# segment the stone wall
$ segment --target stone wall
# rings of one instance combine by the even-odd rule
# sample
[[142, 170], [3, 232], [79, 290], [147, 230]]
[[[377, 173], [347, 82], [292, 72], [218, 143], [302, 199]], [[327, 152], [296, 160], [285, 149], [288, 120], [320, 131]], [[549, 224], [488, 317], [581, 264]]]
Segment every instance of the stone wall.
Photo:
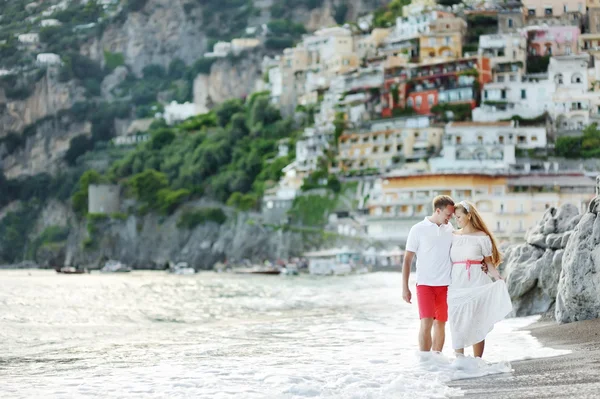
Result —
[[110, 185], [102, 184], [100, 185], [90, 184], [88, 188], [88, 212], [92, 214], [111, 214], [119, 212], [120, 208], [120, 187], [117, 185]]

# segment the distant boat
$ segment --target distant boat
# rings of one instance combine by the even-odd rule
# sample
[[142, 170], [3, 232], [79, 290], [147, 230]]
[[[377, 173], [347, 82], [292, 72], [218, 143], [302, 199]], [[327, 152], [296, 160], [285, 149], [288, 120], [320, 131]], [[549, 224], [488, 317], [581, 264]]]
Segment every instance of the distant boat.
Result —
[[110, 260], [106, 262], [104, 267], [100, 270], [100, 272], [105, 273], [122, 273], [131, 272], [132, 268], [127, 266], [124, 264], [118, 261], [114, 260]]
[[63, 267], [55, 269], [56, 273], [67, 274], [83, 274], [88, 273], [90, 272], [86, 269], [79, 269], [75, 267], [69, 266], [63, 266]]
[[234, 273], [239, 274], [252, 274], [273, 275], [279, 275], [281, 272], [281, 270], [277, 268], [269, 267], [256, 266], [252, 268], [238, 269], [234, 269]]
[[179, 262], [173, 266], [170, 266], [168, 270], [171, 274], [183, 275], [187, 275], [194, 274], [196, 273], [195, 269], [189, 266], [190, 265], [186, 262]]

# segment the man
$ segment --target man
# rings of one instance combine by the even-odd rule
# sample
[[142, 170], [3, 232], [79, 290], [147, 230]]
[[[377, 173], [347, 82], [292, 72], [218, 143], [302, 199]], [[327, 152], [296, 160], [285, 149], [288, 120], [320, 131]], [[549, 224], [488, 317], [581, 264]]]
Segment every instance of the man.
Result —
[[[408, 236], [402, 273], [403, 283], [403, 298], [407, 303], [411, 303], [412, 294], [409, 288], [409, 281], [410, 269], [414, 256], [417, 256], [416, 268], [418, 309], [421, 321], [419, 335], [419, 346], [421, 351], [442, 351], [445, 339], [445, 324], [448, 318], [447, 293], [451, 280], [451, 274], [452, 264], [450, 258], [450, 252], [454, 229], [449, 222], [454, 213], [454, 200], [448, 196], [442, 195], [434, 198], [433, 203], [433, 214], [412, 227]], [[431, 332], [433, 326], [433, 339]]]

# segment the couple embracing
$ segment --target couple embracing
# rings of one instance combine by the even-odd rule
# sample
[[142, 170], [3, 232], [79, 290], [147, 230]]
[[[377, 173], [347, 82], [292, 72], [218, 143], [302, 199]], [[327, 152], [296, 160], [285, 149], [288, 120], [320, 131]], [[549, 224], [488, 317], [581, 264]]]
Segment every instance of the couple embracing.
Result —
[[[410, 266], [416, 254], [416, 274], [417, 283], [416, 292], [420, 318], [419, 345], [421, 351], [442, 351], [445, 339], [445, 323], [449, 320], [453, 348], [458, 356], [464, 356], [464, 348], [473, 346], [474, 357], [482, 357], [485, 344], [485, 337], [492, 329], [494, 324], [502, 319], [513, 309], [506, 285], [495, 268], [501, 263], [501, 256], [496, 241], [473, 204], [464, 200], [456, 205], [450, 196], [438, 196], [433, 201], [433, 214], [412, 227], [408, 237], [402, 275], [403, 279], [403, 299], [410, 304], [413, 297], [409, 287]], [[449, 221], [455, 215], [459, 230], [455, 230]], [[494, 277], [495, 282], [487, 275]]]

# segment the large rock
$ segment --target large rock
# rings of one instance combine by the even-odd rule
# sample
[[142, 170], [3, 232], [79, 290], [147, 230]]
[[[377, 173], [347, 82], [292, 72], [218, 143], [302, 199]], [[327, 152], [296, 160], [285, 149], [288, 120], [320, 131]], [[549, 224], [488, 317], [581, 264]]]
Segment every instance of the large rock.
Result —
[[505, 250], [505, 259], [500, 269], [506, 277], [507, 286], [513, 303], [513, 315], [520, 316], [543, 313], [552, 311], [556, 301], [558, 283], [560, 278], [564, 249], [573, 233], [572, 231], [581, 217], [576, 206], [566, 204], [558, 208], [551, 208], [546, 211], [539, 223], [526, 234], [526, 243], [512, 246]]
[[570, 322], [600, 317], [600, 187], [600, 175], [597, 179], [596, 197], [591, 201], [588, 211], [581, 219], [572, 233], [565, 250], [562, 263], [562, 270], [559, 282], [555, 315], [557, 322]]

